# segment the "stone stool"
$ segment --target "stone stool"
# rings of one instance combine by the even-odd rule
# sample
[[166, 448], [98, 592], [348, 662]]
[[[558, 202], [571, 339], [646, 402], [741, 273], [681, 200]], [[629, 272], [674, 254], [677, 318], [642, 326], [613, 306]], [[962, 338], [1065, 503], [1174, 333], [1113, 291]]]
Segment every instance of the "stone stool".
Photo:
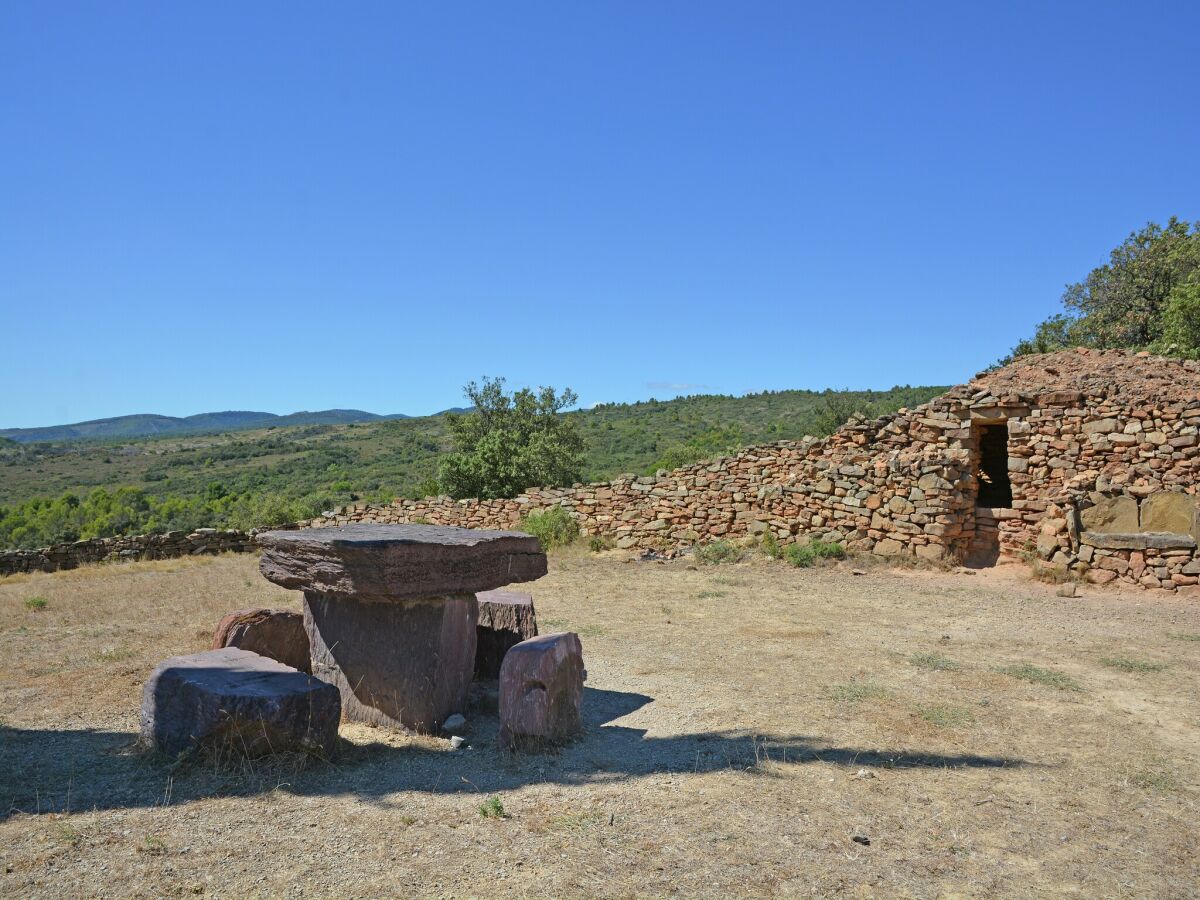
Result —
[[581, 704], [585, 677], [581, 644], [577, 634], [569, 632], [543, 635], [517, 644], [508, 651], [501, 666], [499, 691], [500, 743], [508, 749], [531, 749], [563, 743], [581, 730]]
[[140, 719], [143, 744], [172, 756], [194, 747], [229, 747], [233, 752], [250, 756], [285, 750], [305, 750], [330, 755], [335, 751], [341, 706], [338, 689], [276, 661], [242, 649], [228, 648], [169, 658], [157, 666], [144, 686]]
[[304, 591], [304, 623], [309, 636], [313, 675], [339, 687], [345, 719], [434, 733], [449, 715], [463, 710], [474, 669], [477, 615], [476, 593], [546, 574], [546, 558], [536, 538], [520, 532], [475, 530], [444, 526], [362, 524], [339, 527], [267, 532], [257, 537], [263, 552], [259, 568], [265, 577], [281, 586]]
[[477, 643], [475, 658], [475, 674], [477, 678], [494, 679], [498, 678], [503, 659], [511, 647], [538, 634], [533, 599], [529, 593], [501, 590], [493, 590], [475, 594], [478, 606]]

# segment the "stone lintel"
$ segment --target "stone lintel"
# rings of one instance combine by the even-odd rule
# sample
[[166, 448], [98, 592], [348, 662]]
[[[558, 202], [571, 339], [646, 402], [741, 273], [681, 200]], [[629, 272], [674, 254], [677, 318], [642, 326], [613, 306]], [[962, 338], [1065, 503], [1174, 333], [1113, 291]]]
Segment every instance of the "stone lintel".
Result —
[[1128, 550], [1136, 550], [1155, 549], [1160, 550], [1195, 549], [1198, 543], [1191, 535], [1170, 533], [1106, 533], [1084, 532], [1079, 536], [1082, 544], [1101, 549]]

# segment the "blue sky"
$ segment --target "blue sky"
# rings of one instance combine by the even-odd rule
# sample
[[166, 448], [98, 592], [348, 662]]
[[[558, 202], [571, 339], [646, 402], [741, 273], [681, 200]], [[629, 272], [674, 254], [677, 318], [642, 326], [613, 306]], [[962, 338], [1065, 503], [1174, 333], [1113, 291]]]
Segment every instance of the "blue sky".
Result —
[[0, 364], [0, 426], [34, 426], [128, 413], [350, 407], [421, 414], [460, 403], [462, 384], [483, 374], [508, 376], [510, 384], [573, 386], [584, 404], [686, 393], [960, 382], [994, 360], [1056, 308], [1063, 285], [1081, 277], [1133, 228], [1172, 215], [1200, 218], [1200, 96], [1196, 92], [1200, 3], [899, 4], [697, 3], [315, 4], [7, 3], [0, 7]]

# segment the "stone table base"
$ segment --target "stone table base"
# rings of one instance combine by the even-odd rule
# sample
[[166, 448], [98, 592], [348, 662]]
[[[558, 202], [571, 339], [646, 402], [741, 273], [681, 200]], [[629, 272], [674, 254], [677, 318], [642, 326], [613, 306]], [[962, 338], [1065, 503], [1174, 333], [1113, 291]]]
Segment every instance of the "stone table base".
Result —
[[336, 686], [341, 693], [343, 719], [431, 733], [436, 731], [447, 716], [464, 710], [473, 673], [476, 647], [477, 604], [473, 593], [456, 594], [411, 600], [357, 600], [305, 592], [304, 622], [310, 643], [313, 676]]

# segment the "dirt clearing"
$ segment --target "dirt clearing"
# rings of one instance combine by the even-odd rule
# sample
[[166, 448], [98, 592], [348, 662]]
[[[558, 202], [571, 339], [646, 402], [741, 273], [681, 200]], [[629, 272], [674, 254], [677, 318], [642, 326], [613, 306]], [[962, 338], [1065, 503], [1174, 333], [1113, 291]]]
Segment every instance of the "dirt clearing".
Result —
[[1195, 896], [1200, 877], [1200, 603], [1193, 597], [1085, 589], [1077, 599], [1004, 571], [965, 575], [874, 569], [856, 576], [851, 563], [806, 570], [764, 560], [709, 566], [631, 562], [569, 553], [551, 558], [551, 575], [531, 584], [541, 629], [578, 631], [588, 667], [584, 738], [557, 754], [513, 757], [496, 749], [495, 691], [479, 684], [467, 711], [470, 747], [453, 752], [445, 741], [344, 724], [342, 752], [331, 764], [291, 757], [245, 763], [207, 761], [174, 766], [135, 750], [141, 683], [161, 658], [207, 648], [215, 622], [226, 611], [253, 605], [298, 606], [299, 596], [263, 581], [251, 556], [99, 567], [0, 581], [0, 893], [15, 896], [598, 896], [731, 895], [974, 896]]

